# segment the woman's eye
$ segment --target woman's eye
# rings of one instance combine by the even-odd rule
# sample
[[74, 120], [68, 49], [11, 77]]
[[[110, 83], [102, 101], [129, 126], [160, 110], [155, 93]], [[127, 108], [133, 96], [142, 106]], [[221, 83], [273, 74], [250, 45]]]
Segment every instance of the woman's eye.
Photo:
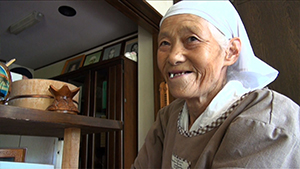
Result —
[[170, 45], [170, 43], [166, 41], [164, 41], [160, 43], [160, 46], [163, 46]]
[[198, 41], [198, 39], [196, 37], [192, 36], [188, 38], [188, 42]]

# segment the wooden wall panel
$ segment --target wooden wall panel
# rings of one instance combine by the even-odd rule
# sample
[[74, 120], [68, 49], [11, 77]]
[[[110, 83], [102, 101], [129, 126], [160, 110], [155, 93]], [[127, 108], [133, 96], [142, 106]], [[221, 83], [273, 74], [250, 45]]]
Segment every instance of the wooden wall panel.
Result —
[[138, 112], [137, 114], [138, 106], [138, 92], [137, 94], [138, 85], [137, 80], [125, 80], [128, 79], [137, 79], [137, 64], [134, 62], [128, 59], [124, 60], [124, 80], [123, 78], [124, 84], [124, 104], [124, 108], [123, 112], [124, 112], [123, 118], [124, 124], [124, 130], [123, 128], [124, 134], [124, 168], [130, 168], [134, 161], [138, 153], [138, 136], [137, 132], [138, 128]]
[[300, 32], [299, 25], [300, 27], [300, 1], [290, 1], [279, 0], [275, 1], [233, 1], [240, 14], [246, 28], [254, 51], [257, 56], [279, 71], [280, 73], [277, 79], [273, 83], [269, 85], [269, 88], [273, 89], [289, 97], [299, 104], [300, 104], [300, 93], [299, 89], [300, 85]]

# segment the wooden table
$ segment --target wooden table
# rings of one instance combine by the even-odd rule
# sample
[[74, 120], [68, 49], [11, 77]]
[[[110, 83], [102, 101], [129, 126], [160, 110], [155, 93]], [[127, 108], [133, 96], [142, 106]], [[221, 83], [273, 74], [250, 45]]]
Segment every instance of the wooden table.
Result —
[[122, 130], [123, 126], [122, 122], [113, 120], [90, 117], [80, 115], [76, 115], [60, 113], [56, 112], [33, 109], [23, 108], [14, 106], [4, 105], [0, 105], [0, 134], [28, 135], [33, 136], [48, 136], [53, 137], [64, 138], [63, 159], [62, 164], [62, 168], [78, 168], [79, 153], [80, 139], [81, 134], [88, 134], [104, 132], [111, 131]]

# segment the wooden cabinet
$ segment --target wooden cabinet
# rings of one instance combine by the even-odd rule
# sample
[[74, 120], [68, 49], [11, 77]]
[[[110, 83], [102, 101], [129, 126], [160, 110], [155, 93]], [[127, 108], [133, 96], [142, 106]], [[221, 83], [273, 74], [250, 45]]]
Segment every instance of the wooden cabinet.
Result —
[[80, 154], [80, 168], [130, 168], [137, 154], [137, 72], [137, 63], [122, 56], [108, 60], [102, 61], [101, 62], [83, 67], [77, 70], [54, 78], [54, 79], [69, 82], [81, 88], [79, 106], [81, 115], [122, 121], [124, 125], [122, 131], [104, 132], [97, 134], [88, 134], [81, 137]]

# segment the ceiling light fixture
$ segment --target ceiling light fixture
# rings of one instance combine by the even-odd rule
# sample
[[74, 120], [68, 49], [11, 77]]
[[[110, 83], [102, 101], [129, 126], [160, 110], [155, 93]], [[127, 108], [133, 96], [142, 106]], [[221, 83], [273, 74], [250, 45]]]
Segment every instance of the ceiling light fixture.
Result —
[[16, 35], [28, 28], [36, 24], [41, 21], [44, 17], [45, 16], [41, 13], [36, 11], [34, 11], [27, 16], [17, 22], [13, 24], [9, 27], [9, 32]]

